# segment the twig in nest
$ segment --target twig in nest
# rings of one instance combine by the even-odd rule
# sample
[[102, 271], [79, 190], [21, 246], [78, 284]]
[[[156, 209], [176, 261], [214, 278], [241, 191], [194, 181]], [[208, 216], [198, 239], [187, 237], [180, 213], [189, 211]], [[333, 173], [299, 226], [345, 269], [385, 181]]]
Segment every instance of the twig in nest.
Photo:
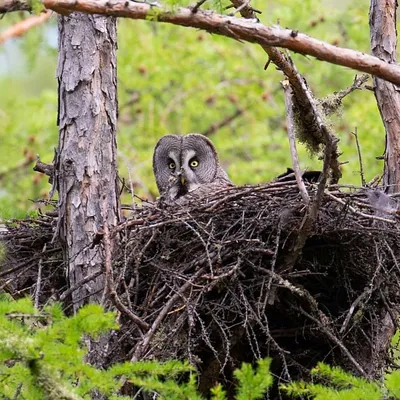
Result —
[[205, 268], [200, 268], [186, 283], [182, 285], [178, 291], [172, 296], [160, 312], [141, 342], [136, 345], [136, 349], [131, 361], [132, 362], [142, 359], [141, 358], [147, 349], [147, 348], [153, 336], [157, 330], [160, 324], [165, 317], [168, 313], [174, 304], [183, 293], [193, 284], [196, 279], [204, 273]]
[[[39, 301], [41, 289], [42, 271], [42, 266], [43, 258], [42, 256], [39, 260], [38, 267], [38, 271], [36, 285], [35, 296], [35, 300], [34, 302], [35, 308], [39, 308]], [[45, 253], [47, 247], [47, 243], [45, 243], [42, 250], [42, 254]]]
[[308, 318], [317, 324], [321, 331], [325, 333], [335, 344], [339, 346], [341, 350], [345, 353], [348, 358], [364, 378], [368, 379], [368, 376], [364, 370], [361, 366], [355, 359], [347, 348], [331, 331], [324, 323], [313, 316], [307, 312], [301, 307], [293, 307], [296, 309]]
[[369, 297], [371, 294], [373, 290], [373, 288], [368, 286], [364, 290], [354, 301], [351, 305], [351, 306], [345, 319], [339, 332], [341, 334], [343, 334], [346, 330], [352, 316], [355, 310], [358, 305], [365, 297]]
[[366, 185], [365, 176], [364, 178], [363, 164], [361, 151], [359, 142], [358, 135], [357, 126], [354, 131], [355, 132], [350, 132], [355, 136], [357, 151], [359, 160], [360, 172], [362, 187], [365, 187]]
[[292, 161], [293, 168], [296, 180], [300, 193], [305, 204], [308, 205], [310, 201], [310, 198], [308, 193], [303, 182], [300, 169], [298, 156], [295, 139], [295, 129], [293, 117], [293, 113], [292, 92], [289, 85], [289, 82], [286, 80], [281, 82], [284, 92], [286, 110], [287, 118], [287, 130], [290, 148], [290, 152]]
[[[332, 163], [333, 155], [337, 155], [337, 143], [338, 139], [331, 135], [325, 125], [320, 120], [320, 128], [325, 138], [325, 144], [323, 166], [322, 172], [318, 186], [317, 192], [313, 200], [313, 204], [310, 210], [310, 215], [313, 221], [315, 220], [321, 204], [322, 198], [324, 194], [329, 174], [329, 172], [332, 167]], [[336, 166], [340, 172], [339, 165], [337, 159], [333, 163], [338, 165]]]
[[84, 285], [86, 283], [90, 281], [95, 279], [102, 274], [102, 270], [100, 270], [86, 276], [85, 278], [78, 282], [73, 286], [63, 292], [60, 296], [60, 301], [64, 301], [67, 297]]
[[388, 303], [387, 299], [381, 288], [379, 288], [379, 290], [380, 296], [386, 308], [387, 312], [390, 316], [393, 324], [393, 331], [398, 325], [398, 311], [397, 314], [396, 312], [397, 318], [393, 312], [393, 307], [390, 307]]
[[348, 206], [349, 210], [354, 213], [358, 215], [369, 219], [386, 222], [393, 224], [394, 224], [398, 223], [394, 220], [392, 220], [377, 216], [369, 214], [366, 214], [362, 212], [358, 211], [353, 207], [349, 205], [345, 202], [339, 198], [335, 196], [329, 192], [326, 192], [326, 196], [327, 195], [332, 199], [336, 201], [345, 206]]
[[113, 303], [120, 312], [124, 314], [143, 330], [147, 330], [150, 328], [149, 325], [136, 315], [123, 304], [120, 299], [115, 289], [113, 274], [112, 263], [112, 250], [110, 234], [107, 224], [104, 224], [104, 239], [105, 261], [104, 265], [105, 267], [105, 271], [106, 289]]
[[238, 117], [242, 115], [244, 111], [243, 109], [238, 108], [233, 114], [226, 117], [220, 121], [216, 123], [210, 125], [207, 129], [200, 133], [203, 135], [206, 136], [210, 136], [215, 133], [220, 129], [228, 125]]

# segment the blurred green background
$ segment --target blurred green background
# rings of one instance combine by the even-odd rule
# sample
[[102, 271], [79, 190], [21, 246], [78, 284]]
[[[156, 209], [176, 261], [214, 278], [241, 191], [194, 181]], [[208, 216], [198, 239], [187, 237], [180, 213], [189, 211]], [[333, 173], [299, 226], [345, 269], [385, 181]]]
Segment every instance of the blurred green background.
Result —
[[[286, 170], [291, 164], [288, 147], [283, 94], [280, 85], [282, 74], [272, 65], [264, 72], [267, 56], [260, 47], [192, 29], [152, 22], [120, 19], [118, 23], [118, 55], [119, 111], [118, 142], [119, 174], [125, 181], [133, 183], [137, 195], [154, 200], [158, 193], [153, 179], [151, 162], [154, 145], [160, 136], [169, 133], [203, 132], [240, 109], [245, 111], [230, 123], [210, 136], [219, 151], [221, 161], [233, 181], [238, 185], [268, 181]], [[7, 41], [0, 48], [0, 218], [22, 217], [36, 208], [32, 200], [47, 196], [50, 188], [46, 178], [31, 170], [37, 153], [44, 162], [51, 163], [57, 143], [57, 87], [55, 77], [57, 61], [57, 26], [55, 14], [48, 22], [31, 30], [25, 36]], [[253, 6], [262, 11], [260, 22], [269, 25], [277, 23], [339, 46], [369, 52], [368, 0], [350, 1], [283, 0], [266, 2], [252, 1]], [[360, 184], [359, 165], [354, 137], [351, 132], [358, 129], [367, 182], [382, 171], [383, 164], [374, 157], [382, 155], [384, 148], [384, 131], [372, 91], [355, 91], [346, 98], [340, 113], [329, 121], [340, 139], [341, 162], [349, 161], [343, 167], [342, 182]], [[291, 54], [298, 69], [306, 78], [316, 97], [323, 97], [351, 85], [356, 72], [296, 54]], [[300, 146], [301, 168], [320, 168], [321, 162]], [[9, 13], [1, 19], [0, 31], [28, 16], [28, 13]], [[209, 7], [222, 11], [228, 1], [210, 1]], [[127, 193], [122, 201], [130, 203], [131, 197]]]

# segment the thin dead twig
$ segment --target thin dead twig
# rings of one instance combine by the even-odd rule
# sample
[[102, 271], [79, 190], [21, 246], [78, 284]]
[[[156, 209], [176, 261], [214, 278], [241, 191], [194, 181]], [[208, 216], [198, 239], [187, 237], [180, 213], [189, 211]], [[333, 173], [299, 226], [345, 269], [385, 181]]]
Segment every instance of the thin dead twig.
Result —
[[373, 291], [373, 287], [366, 287], [362, 293], [355, 299], [351, 305], [349, 310], [344, 321], [340, 330], [339, 333], [343, 335], [347, 328], [347, 327], [354, 312], [359, 303], [365, 298], [369, 296], [370, 296]]
[[104, 239], [103, 239], [105, 254], [105, 260], [104, 264], [105, 270], [106, 289], [113, 303], [119, 311], [125, 314], [128, 318], [142, 329], [147, 330], [149, 329], [149, 325], [136, 315], [123, 304], [118, 295], [115, 288], [114, 280], [113, 276], [112, 259], [112, 245], [111, 243], [110, 232], [106, 223], [104, 226]]
[[308, 193], [303, 182], [300, 169], [295, 137], [295, 128], [293, 116], [293, 112], [292, 93], [288, 81], [282, 81], [281, 84], [283, 88], [284, 92], [286, 110], [287, 118], [287, 132], [289, 141], [291, 158], [296, 180], [300, 193], [305, 204], [308, 205], [310, 201], [310, 198]]
[[350, 132], [354, 135], [356, 142], [357, 151], [359, 160], [360, 172], [362, 187], [366, 187], [366, 183], [364, 175], [363, 164], [361, 151], [359, 141], [357, 128], [356, 126], [354, 132]]
[[63, 292], [60, 296], [60, 301], [64, 301], [67, 297], [80, 288], [86, 283], [95, 279], [102, 274], [102, 273], [101, 269], [89, 275], [85, 276], [85, 278], [78, 282], [73, 286]]
[[238, 108], [232, 115], [229, 115], [220, 121], [210, 125], [207, 129], [200, 133], [203, 135], [208, 137], [215, 133], [220, 129], [231, 124], [233, 121], [244, 113], [243, 109]]
[[202, 0], [198, 1], [192, 9], [192, 13], [197, 13], [197, 12], [200, 8], [207, 0]]
[[[400, 67], [395, 64], [386, 63], [378, 58], [361, 52], [335, 46], [289, 29], [284, 29], [277, 26], [267, 27], [255, 21], [243, 21], [243, 19], [204, 12], [200, 10], [194, 15], [191, 8], [179, 8], [173, 13], [154, 4], [121, 0], [82, 0], [78, 1], [72, 0], [43, 0], [43, 4], [46, 8], [51, 9], [61, 14], [67, 14], [73, 12], [80, 12], [138, 19], [146, 19], [151, 12], [157, 11], [157, 21], [203, 29], [210, 32], [259, 44], [263, 47], [277, 46], [286, 48], [298, 53], [311, 55], [321, 60], [355, 69], [372, 74], [398, 85], [400, 84]], [[229, 29], [221, 29], [221, 28], [229, 25]]]
[[368, 379], [368, 375], [361, 366], [356, 360], [347, 348], [331, 331], [324, 323], [307, 312], [301, 307], [295, 307], [296, 309], [312, 321], [316, 323], [320, 330], [324, 332], [335, 344], [339, 346], [341, 350], [345, 353], [347, 357], [352, 363], [359, 372], [364, 378]]
[[[43, 260], [42, 256], [39, 260], [38, 267], [38, 271], [36, 283], [36, 287], [34, 301], [35, 308], [39, 309], [39, 300], [41, 291], [42, 277], [42, 264]], [[46, 252], [47, 244], [48, 243], [45, 243], [42, 250], [42, 255]]]
[[193, 284], [196, 279], [204, 273], [205, 268], [200, 268], [186, 283], [182, 285], [178, 291], [172, 296], [163, 308], [140, 343], [136, 344], [136, 349], [131, 361], [132, 362], [140, 360], [142, 356], [145, 352], [153, 336], [157, 330], [160, 324], [165, 317], [168, 313], [174, 304], [189, 287]]
[[387, 218], [379, 217], [374, 215], [366, 214], [362, 212], [358, 211], [353, 207], [331, 193], [330, 192], [326, 192], [324, 193], [332, 199], [345, 206], [348, 206], [349, 210], [354, 213], [358, 215], [369, 219], [395, 224], [398, 223], [394, 220], [386, 219]]

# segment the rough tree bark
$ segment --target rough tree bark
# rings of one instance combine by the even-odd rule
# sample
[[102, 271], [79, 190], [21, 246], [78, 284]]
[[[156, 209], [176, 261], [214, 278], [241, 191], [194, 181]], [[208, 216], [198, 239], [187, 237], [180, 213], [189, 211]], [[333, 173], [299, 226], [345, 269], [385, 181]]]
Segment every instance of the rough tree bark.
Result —
[[[116, 58], [116, 19], [111, 17], [73, 13], [68, 16], [59, 16], [58, 22], [59, 32], [59, 57], [57, 73], [59, 84], [59, 144], [55, 164], [56, 188], [59, 194], [59, 210], [58, 233], [64, 249], [68, 278], [71, 288], [77, 288], [71, 293], [75, 311], [84, 304], [90, 302], [102, 302], [104, 287], [104, 278], [102, 273], [103, 257], [101, 247], [93, 245], [94, 236], [100, 232], [105, 224], [109, 226], [116, 225], [119, 220], [120, 209], [117, 176], [116, 151], [117, 95]], [[82, 285], [82, 281], [89, 276], [95, 277]]]
[[[388, 191], [392, 193], [400, 191], [400, 87], [376, 77], [373, 77], [374, 87], [377, 103], [383, 122], [386, 134], [386, 144], [384, 158], [385, 162], [384, 171], [384, 184]], [[392, 64], [396, 64], [396, 50], [397, 42], [396, 19], [397, 0], [371, 0], [370, 15], [370, 38], [372, 54], [386, 62]]]

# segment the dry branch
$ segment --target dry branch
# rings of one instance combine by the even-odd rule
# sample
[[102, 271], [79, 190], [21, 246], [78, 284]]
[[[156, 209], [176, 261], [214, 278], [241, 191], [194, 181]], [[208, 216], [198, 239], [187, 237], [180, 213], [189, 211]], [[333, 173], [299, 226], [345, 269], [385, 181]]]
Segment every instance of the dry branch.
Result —
[[210, 136], [214, 134], [220, 129], [226, 126], [231, 124], [234, 120], [243, 114], [244, 110], [240, 108], [239, 108], [232, 114], [227, 116], [220, 121], [217, 122], [210, 125], [207, 129], [200, 133], [205, 136]]
[[[32, 16], [25, 19], [11, 26], [5, 30], [0, 34], [0, 44], [4, 43], [5, 41], [14, 37], [19, 37], [26, 33], [26, 32], [34, 27], [39, 25], [47, 21], [53, 13], [49, 10], [44, 13], [37, 15]], [[1, 11], [1, 4], [0, 9]]]
[[277, 26], [268, 27], [254, 20], [246, 20], [239, 18], [219, 15], [215, 13], [198, 10], [195, 14], [190, 8], [178, 8], [173, 12], [157, 6], [144, 3], [122, 0], [42, 0], [45, 7], [61, 14], [67, 14], [76, 11], [92, 14], [98, 14], [135, 19], [151, 19], [172, 24], [196, 28], [232, 38], [238, 40], [256, 43], [262, 46], [273, 46], [286, 48], [301, 54], [313, 56], [320, 60], [343, 66], [371, 74], [396, 84], [400, 85], [400, 67], [396, 64], [389, 64], [375, 57], [354, 50], [338, 47], [289, 29], [284, 29]]
[[4, 0], [0, 2], [0, 14], [3, 14], [8, 12], [19, 11], [31, 11], [31, 6], [30, 2], [26, 1], [12, 0]]
[[310, 202], [310, 198], [306, 189], [304, 183], [302, 179], [297, 150], [296, 146], [295, 131], [295, 126], [293, 114], [292, 92], [288, 84], [288, 81], [283, 81], [282, 85], [284, 92], [286, 110], [287, 118], [287, 127], [291, 158], [294, 172], [297, 184], [303, 200], [307, 206]]

